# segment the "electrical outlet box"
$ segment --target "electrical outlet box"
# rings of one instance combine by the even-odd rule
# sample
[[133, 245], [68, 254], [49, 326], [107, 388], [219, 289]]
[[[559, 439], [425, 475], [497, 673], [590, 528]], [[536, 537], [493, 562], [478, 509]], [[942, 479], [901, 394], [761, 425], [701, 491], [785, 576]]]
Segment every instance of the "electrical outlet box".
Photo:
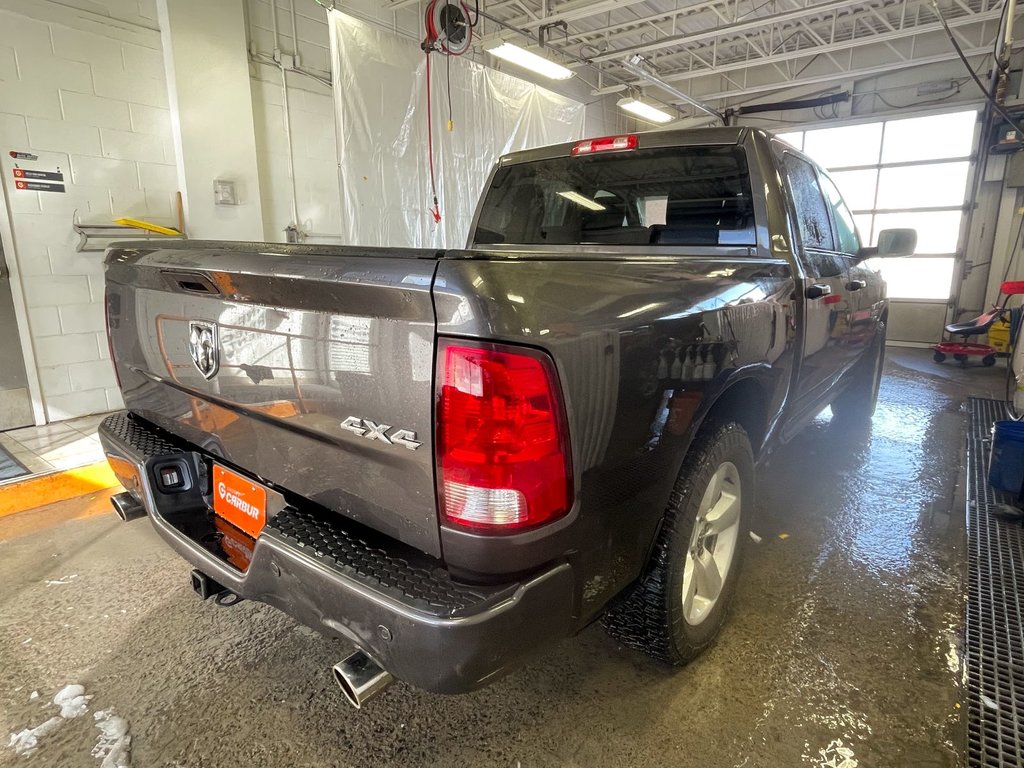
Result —
[[214, 197], [215, 205], [221, 206], [224, 205], [234, 206], [239, 204], [235, 182], [230, 180], [223, 180], [219, 179], [214, 181]]

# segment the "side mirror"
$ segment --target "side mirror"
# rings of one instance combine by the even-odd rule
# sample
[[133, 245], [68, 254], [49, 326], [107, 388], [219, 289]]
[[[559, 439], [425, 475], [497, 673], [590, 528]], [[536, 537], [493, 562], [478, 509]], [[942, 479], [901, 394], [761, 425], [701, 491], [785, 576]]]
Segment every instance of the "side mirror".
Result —
[[880, 231], [878, 239], [878, 246], [862, 248], [860, 254], [862, 259], [877, 257], [901, 257], [913, 255], [916, 249], [917, 241], [917, 233], [915, 229], [905, 228], [894, 228]]
[[917, 239], [917, 233], [915, 229], [902, 228], [882, 230], [879, 234], [878, 243], [878, 257], [895, 257], [912, 255], [916, 251]]

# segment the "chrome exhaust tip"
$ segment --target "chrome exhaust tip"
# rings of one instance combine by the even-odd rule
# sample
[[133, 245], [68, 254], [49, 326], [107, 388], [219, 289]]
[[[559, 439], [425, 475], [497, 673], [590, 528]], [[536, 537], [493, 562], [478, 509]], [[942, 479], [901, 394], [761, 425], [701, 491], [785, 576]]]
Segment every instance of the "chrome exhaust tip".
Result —
[[147, 515], [145, 508], [139, 503], [131, 493], [126, 491], [115, 495], [111, 497], [111, 502], [115, 512], [121, 520], [127, 522]]
[[335, 665], [332, 669], [335, 679], [349, 703], [359, 710], [365, 703], [385, 690], [393, 682], [394, 678], [361, 650], [358, 650]]

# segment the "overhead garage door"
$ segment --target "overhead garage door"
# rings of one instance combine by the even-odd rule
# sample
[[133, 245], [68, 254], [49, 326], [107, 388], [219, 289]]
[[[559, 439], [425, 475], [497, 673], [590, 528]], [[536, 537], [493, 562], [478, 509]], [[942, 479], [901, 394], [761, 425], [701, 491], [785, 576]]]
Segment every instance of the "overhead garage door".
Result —
[[880, 230], [896, 227], [910, 227], [918, 230], [918, 253], [906, 258], [885, 260], [881, 265], [891, 299], [889, 341], [921, 343], [937, 341], [945, 324], [954, 276], [959, 273], [960, 244], [977, 113], [972, 110], [780, 134], [781, 138], [802, 149], [828, 168], [855, 214], [862, 239], [875, 246]]

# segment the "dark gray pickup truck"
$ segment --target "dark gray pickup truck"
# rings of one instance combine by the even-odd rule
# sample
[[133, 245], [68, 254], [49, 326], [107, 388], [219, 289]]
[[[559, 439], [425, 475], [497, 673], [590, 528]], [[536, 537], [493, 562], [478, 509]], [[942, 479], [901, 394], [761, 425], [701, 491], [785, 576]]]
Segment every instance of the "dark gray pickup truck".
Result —
[[433, 692], [458, 693], [484, 686], [519, 665], [547, 643], [575, 634], [601, 616], [615, 637], [669, 664], [686, 663], [714, 640], [732, 599], [752, 516], [756, 465], [830, 403], [838, 419], [870, 419], [882, 369], [887, 308], [883, 281], [864, 261], [914, 250], [913, 231], [887, 230], [872, 249], [861, 244], [851, 215], [829, 177], [808, 158], [765, 132], [737, 127], [621, 135], [526, 151], [501, 158], [487, 183], [466, 250], [424, 250], [202, 241], [130, 244], [107, 252], [106, 311], [112, 356], [128, 410], [106, 419], [99, 435], [125, 491], [114, 504], [125, 519], [148, 514], [158, 533], [193, 566], [193, 587], [223, 605], [245, 598], [265, 602], [358, 649], [333, 670], [356, 707], [397, 678]]

